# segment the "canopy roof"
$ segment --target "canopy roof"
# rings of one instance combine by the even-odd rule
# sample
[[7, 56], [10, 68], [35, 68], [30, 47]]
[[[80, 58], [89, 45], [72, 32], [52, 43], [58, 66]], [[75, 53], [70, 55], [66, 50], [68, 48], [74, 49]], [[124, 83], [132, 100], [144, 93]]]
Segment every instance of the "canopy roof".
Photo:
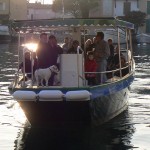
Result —
[[37, 30], [37, 28], [47, 28], [70, 27], [82, 27], [86, 28], [95, 27], [111, 27], [115, 28], [118, 27], [125, 28], [134, 29], [134, 24], [133, 24], [129, 22], [124, 21], [113, 18], [89, 18], [85, 19], [77, 18], [79, 19], [74, 18], [70, 19], [67, 18], [63, 19], [58, 19], [40, 20], [17, 20], [13, 21], [12, 26], [15, 30], [21, 30], [30, 29]]

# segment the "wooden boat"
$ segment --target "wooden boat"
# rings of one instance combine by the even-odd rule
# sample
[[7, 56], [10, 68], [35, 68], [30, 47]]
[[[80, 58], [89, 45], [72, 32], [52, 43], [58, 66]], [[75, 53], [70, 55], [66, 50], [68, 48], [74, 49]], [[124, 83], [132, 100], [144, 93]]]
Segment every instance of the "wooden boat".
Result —
[[[102, 30], [108, 28], [112, 28], [118, 30], [118, 46], [121, 52], [120, 38], [120, 30], [124, 30], [126, 34], [126, 48], [122, 52], [125, 56], [127, 61], [127, 66], [130, 72], [124, 76], [121, 75], [122, 68], [105, 72], [115, 74], [113, 73], [120, 70], [120, 75], [119, 77], [112, 75], [113, 76], [104, 83], [92, 86], [87, 86], [84, 75], [88, 72], [84, 72], [84, 54], [61, 54], [61, 70], [61, 80], [59, 86], [38, 87], [33, 81], [32, 79], [30, 84], [23, 80], [23, 84], [19, 84], [20, 80], [20, 77], [25, 76], [24, 74], [16, 73], [14, 80], [9, 87], [9, 91], [20, 105], [24, 112], [28, 120], [32, 126], [37, 126], [50, 125], [57, 124], [57, 125], [73, 123], [82, 123], [88, 125], [97, 125], [102, 124], [117, 116], [122, 112], [127, 109], [128, 103], [130, 86], [134, 79], [134, 62], [132, 52], [132, 40], [131, 33], [134, 28], [134, 25], [128, 22], [127, 22], [113, 18], [98, 18], [94, 19], [69, 19], [47, 20], [25, 21], [14, 21], [13, 26], [20, 32], [26, 32], [29, 30], [36, 30], [36, 32], [59, 31], [65, 31], [64, 34], [68, 33], [72, 35], [75, 39], [79, 40], [83, 35], [83, 31], [98, 29]], [[18, 46], [18, 55], [20, 55], [20, 46]], [[86, 39], [87, 32], [84, 32], [84, 39]], [[130, 53], [130, 58], [129, 55], [129, 51]]]

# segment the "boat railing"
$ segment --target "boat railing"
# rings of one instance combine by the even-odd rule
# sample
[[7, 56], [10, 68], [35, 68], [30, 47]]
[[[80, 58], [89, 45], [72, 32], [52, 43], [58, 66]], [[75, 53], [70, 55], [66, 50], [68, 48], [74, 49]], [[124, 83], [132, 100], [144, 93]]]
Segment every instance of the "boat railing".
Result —
[[[78, 47], [77, 52], [77, 85], [78, 87], [81, 86], [81, 82], [82, 82], [82, 86], [87, 86], [87, 81], [85, 77], [85, 74], [103, 74], [109, 74], [111, 77], [112, 78], [116, 76], [116, 73], [118, 73], [118, 75], [119, 79], [123, 77], [122, 70], [124, 69], [128, 69], [128, 74], [129, 74], [133, 71], [133, 67], [134, 68], [132, 59], [133, 55], [132, 53], [133, 51], [131, 47], [132, 47], [132, 43], [128, 43], [126, 46], [126, 48], [121, 48], [120, 43], [120, 42], [118, 39], [118, 45], [120, 53], [125, 53], [123, 54], [125, 54], [126, 62], [127, 62], [126, 66], [122, 67], [120, 61], [119, 66], [121, 67], [117, 68], [108, 70], [101, 72], [85, 72], [84, 67], [84, 61], [85, 55], [83, 50], [82, 56], [82, 60], [79, 64], [79, 49], [81, 49], [81, 47]], [[16, 80], [14, 85], [17, 85], [17, 83], [21, 83], [20, 85], [24, 87], [26, 86], [26, 80], [25, 78], [28, 73], [25, 73], [25, 65], [23, 67], [23, 72], [17, 72], [15, 76]], [[32, 87], [37, 84], [34, 83], [36, 83], [33, 71], [33, 65], [32, 63], [31, 72], [30, 87]], [[25, 64], [25, 60], [24, 55], [25, 51], [27, 51], [29, 50], [24, 47], [23, 50], [23, 59], [22, 59], [24, 63]], [[32, 60], [31, 60], [33, 64], [33, 51], [30, 51]], [[81, 74], [80, 68], [81, 64], [83, 69], [82, 72]], [[119, 59], [121, 60], [120, 58], [120, 54], [119, 55]], [[19, 52], [18, 55], [19, 56], [20, 56]], [[125, 40], [128, 41], [129, 39]], [[128, 54], [129, 52], [130, 54], [130, 55]], [[109, 77], [108, 80], [110, 79]], [[118, 38], [119, 39], [119, 35]], [[102, 84], [101, 82], [100, 84]], [[130, 40], [131, 42], [131, 39]], [[129, 50], [130, 49], [132, 50]], [[19, 60], [18, 61], [19, 63]], [[61, 84], [60, 85], [61, 87]]]
[[[79, 79], [82, 79], [83, 83], [82, 85], [84, 86], [88, 86], [87, 83], [86, 79], [85, 78], [85, 74], [93, 74], [93, 73], [97, 75], [100, 74], [110, 74], [111, 77], [109, 78], [108, 79], [106, 82], [114, 82], [113, 78], [116, 77], [117, 77], [117, 81], [118, 80], [125, 76], [126, 75], [131, 73], [132, 71], [132, 62], [130, 61], [129, 63], [128, 61], [126, 66], [114, 69], [101, 72], [85, 72], [84, 70], [83, 74], [80, 74], [79, 72], [79, 68], [77, 68], [78, 70], [77, 69], [78, 73], [78, 87], [79, 85]], [[15, 81], [14, 85], [16, 86], [18, 82], [19, 83], [21, 87], [32, 87], [34, 86], [36, 81], [35, 80], [33, 72], [32, 73], [18, 72], [15, 75]], [[122, 75], [122, 70], [124, 69], [128, 69], [128, 73], [124, 75], [123, 73]], [[31, 76], [31, 80], [30, 78], [27, 82], [25, 78], [29, 73]], [[76, 65], [79, 66], [79, 65], [80, 64]], [[102, 84], [104, 83], [99, 83]], [[31, 86], [26, 86], [29, 85]], [[78, 60], [78, 57], [77, 58]], [[60, 85], [61, 87], [61, 84]]]
[[[107, 81], [105, 82], [111, 81], [115, 81], [113, 80], [109, 80], [112, 79], [117, 76], [118, 78], [119, 79], [125, 76], [126, 75], [130, 74], [132, 71], [132, 62], [129, 62], [129, 64], [128, 62], [126, 66], [114, 69], [101, 72], [83, 72], [86, 74], [94, 74], [92, 73], [97, 74], [111, 74], [111, 78], [107, 78]], [[123, 69], [128, 69], [127, 73], [128, 72], [129, 73], [124, 74], [123, 75], [122, 70], [125, 70]], [[102, 84], [102, 83], [103, 82], [99, 83]]]
[[[120, 51], [122, 54], [123, 52], [126, 59], [126, 64], [125, 66], [121, 66], [121, 64], [118, 65], [121, 67], [113, 69], [104, 71], [102, 72], [85, 72], [84, 67], [84, 51], [80, 48], [82, 47], [78, 47], [77, 52], [77, 74], [78, 78], [77, 83], [78, 81], [78, 87], [81, 86], [80, 80], [82, 80], [82, 85], [84, 86], [88, 86], [87, 83], [87, 81], [85, 77], [86, 74], [93, 74], [93, 73], [97, 75], [100, 74], [104, 74], [108, 75], [109, 73], [110, 77], [108, 78], [107, 78], [110, 82], [114, 80], [109, 80], [117, 75], [118, 79], [122, 78], [124, 75], [123, 73], [122, 75], [122, 70], [127, 69], [128, 69], [128, 74], [130, 74], [132, 72], [133, 68], [133, 63], [131, 58], [132, 57], [128, 55], [128, 52], [130, 52], [130, 50], [122, 49]], [[29, 86], [26, 87], [32, 87], [37, 84], [34, 83], [36, 83], [33, 71], [33, 54], [34, 52], [29, 50], [25, 47], [24, 46], [22, 53], [23, 51], [23, 58], [22, 58], [24, 65], [25, 63], [25, 52], [29, 51], [31, 54], [31, 73], [25, 73], [25, 64], [23, 67], [23, 72], [18, 71], [15, 75], [15, 79], [14, 86], [16, 86], [18, 82], [20, 86], [25, 87], [27, 82]], [[79, 50], [83, 51], [82, 52], [82, 59], [80, 63], [79, 62]], [[26, 81], [26, 76], [30, 74], [31, 75], [31, 79], [30, 77], [29, 81]], [[80, 67], [82, 65], [83, 70], [81, 74]], [[118, 75], [115, 74], [118, 73]], [[68, 55], [67, 53], [66, 55]], [[80, 64], [81, 62], [82, 64]], [[59, 82], [61, 83], [61, 81]], [[101, 82], [100, 84], [102, 84]], [[61, 84], [59, 85], [61, 86]]]

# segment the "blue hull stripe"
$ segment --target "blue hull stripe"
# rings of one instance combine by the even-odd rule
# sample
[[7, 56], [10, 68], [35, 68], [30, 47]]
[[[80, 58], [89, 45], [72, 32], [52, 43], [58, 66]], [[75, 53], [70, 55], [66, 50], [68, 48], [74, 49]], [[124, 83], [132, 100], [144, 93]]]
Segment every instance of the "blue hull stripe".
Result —
[[112, 84], [104, 86], [100, 87], [102, 86], [91, 88], [90, 92], [92, 93], [91, 98], [92, 99], [93, 99], [103, 96], [107, 96], [115, 93], [129, 87], [133, 81], [135, 79], [133, 78], [135, 77], [131, 76], [126, 79]]

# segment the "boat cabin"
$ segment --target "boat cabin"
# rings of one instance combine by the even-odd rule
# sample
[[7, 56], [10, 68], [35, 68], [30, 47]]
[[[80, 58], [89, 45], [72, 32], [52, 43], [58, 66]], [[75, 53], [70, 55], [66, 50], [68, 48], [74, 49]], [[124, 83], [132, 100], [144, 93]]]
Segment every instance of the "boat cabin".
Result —
[[[13, 26], [16, 31], [18, 35], [18, 69], [20, 63], [23, 62], [25, 63], [25, 53], [30, 51], [31, 57], [31, 77], [29, 81], [26, 81], [25, 65], [23, 66], [23, 72], [16, 72], [16, 81], [14, 84], [15, 86], [26, 87], [26, 88], [37, 87], [34, 75], [33, 63], [34, 65], [33, 59], [39, 38], [40, 33], [44, 32], [49, 35], [54, 34], [59, 42], [57, 43], [61, 45], [65, 37], [72, 38], [74, 40], [78, 40], [80, 44], [77, 49], [77, 54], [61, 54], [59, 57], [60, 62], [59, 63], [60, 67], [59, 78], [59, 84], [55, 84], [54, 86], [65, 87], [83, 87], [88, 86], [87, 81], [85, 78], [85, 74], [90, 73], [94, 73], [92, 72], [85, 72], [84, 67], [85, 69], [84, 62], [85, 64], [86, 54], [84, 48], [82, 49], [82, 53], [79, 53], [79, 49], [81, 49], [82, 42], [85, 47], [85, 41], [89, 38], [95, 37], [96, 33], [100, 31], [104, 32], [106, 42], [110, 38], [112, 38], [113, 42], [119, 50], [119, 57], [120, 61], [119, 68], [107, 70], [106, 72], [94, 72], [96, 74], [101, 74], [105, 73], [111, 75], [108, 78], [107, 83], [115, 81], [123, 77], [122, 70], [124, 69], [128, 69], [128, 74], [132, 73], [133, 63], [131, 60], [132, 56], [133, 49], [132, 51], [132, 39], [131, 35], [134, 28], [134, 25], [128, 22], [127, 22], [113, 18], [98, 18], [94, 19], [70, 19], [46, 20], [14, 21]], [[126, 66], [121, 66], [121, 57], [122, 53], [126, 61]], [[119, 76], [115, 76], [116, 72], [119, 72]]]

